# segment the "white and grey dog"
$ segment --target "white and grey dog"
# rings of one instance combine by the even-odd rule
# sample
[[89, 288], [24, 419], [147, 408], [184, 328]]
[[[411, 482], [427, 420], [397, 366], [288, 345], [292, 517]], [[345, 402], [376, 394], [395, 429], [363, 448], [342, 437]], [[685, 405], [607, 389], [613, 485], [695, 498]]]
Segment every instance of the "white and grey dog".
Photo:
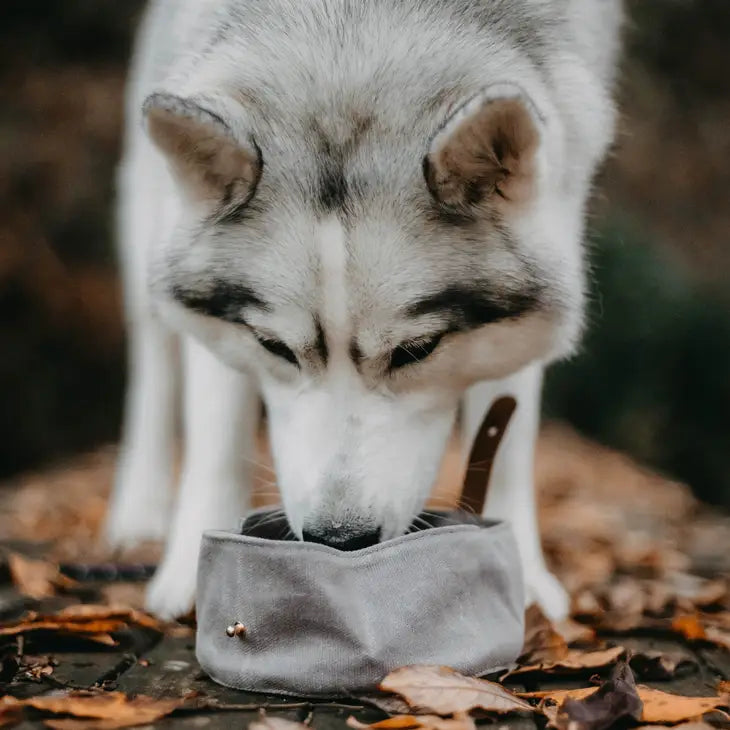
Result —
[[[555, 616], [566, 611], [566, 594], [544, 566], [536, 520], [532, 469], [543, 366], [573, 351], [581, 331], [584, 272], [582, 248], [585, 206], [594, 173], [612, 139], [615, 113], [612, 98], [621, 16], [620, 0], [154, 0], [143, 23], [129, 96], [126, 152], [120, 178], [120, 234], [131, 345], [131, 376], [122, 456], [108, 524], [108, 537], [116, 546], [169, 534], [165, 558], [148, 591], [149, 609], [168, 617], [192, 607], [199, 536], [203, 529], [231, 526], [245, 510], [260, 392], [266, 405], [278, 484], [291, 530], [297, 537], [352, 549], [406, 532], [431, 490], [461, 402], [465, 444], [470, 442], [493, 396], [513, 392], [520, 406], [496, 465], [486, 514], [511, 520], [519, 543], [529, 595]], [[185, 453], [176, 507], [172, 503], [178, 361], [181, 365]]]

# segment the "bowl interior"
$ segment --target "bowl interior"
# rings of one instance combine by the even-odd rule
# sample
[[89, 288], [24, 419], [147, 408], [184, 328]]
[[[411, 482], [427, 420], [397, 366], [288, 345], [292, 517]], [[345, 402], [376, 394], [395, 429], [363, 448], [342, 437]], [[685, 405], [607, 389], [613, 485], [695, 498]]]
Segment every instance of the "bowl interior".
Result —
[[[246, 518], [241, 527], [240, 534], [274, 541], [283, 541], [296, 542], [297, 539], [291, 530], [285, 516], [281, 510], [274, 509], [257, 511]], [[485, 527], [491, 524], [477, 515], [461, 510], [448, 512], [423, 512], [415, 519], [409, 529], [408, 533], [420, 532], [437, 528], [459, 525], [476, 525]]]

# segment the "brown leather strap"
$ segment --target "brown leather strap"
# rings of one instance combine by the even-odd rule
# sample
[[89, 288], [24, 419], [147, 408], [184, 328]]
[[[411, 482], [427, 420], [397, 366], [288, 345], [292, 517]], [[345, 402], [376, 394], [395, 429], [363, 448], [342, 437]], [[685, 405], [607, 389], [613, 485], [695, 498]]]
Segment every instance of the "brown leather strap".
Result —
[[473, 510], [475, 514], [481, 515], [485, 504], [492, 468], [497, 451], [517, 405], [516, 400], [508, 395], [496, 400], [491, 407], [475, 439], [470, 455], [462, 492], [461, 505], [468, 510]]

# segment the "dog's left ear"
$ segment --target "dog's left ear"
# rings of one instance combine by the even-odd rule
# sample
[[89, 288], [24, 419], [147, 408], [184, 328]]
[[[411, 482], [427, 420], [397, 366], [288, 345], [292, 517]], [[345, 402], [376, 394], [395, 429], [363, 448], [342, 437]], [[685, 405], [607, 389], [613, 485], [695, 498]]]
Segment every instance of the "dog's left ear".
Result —
[[531, 100], [515, 85], [501, 84], [486, 89], [466, 102], [453, 113], [433, 138], [428, 155], [424, 158], [424, 172], [429, 189], [435, 199], [446, 206], [462, 210], [501, 200], [517, 203], [527, 202], [533, 193], [537, 174], [537, 155], [541, 144], [542, 121]]
[[209, 206], [241, 206], [246, 204], [254, 194], [263, 169], [261, 152], [252, 139], [240, 141], [221, 117], [193, 100], [157, 92], [146, 99], [143, 109], [148, 135], [166, 157], [175, 178], [191, 203], [202, 203]]

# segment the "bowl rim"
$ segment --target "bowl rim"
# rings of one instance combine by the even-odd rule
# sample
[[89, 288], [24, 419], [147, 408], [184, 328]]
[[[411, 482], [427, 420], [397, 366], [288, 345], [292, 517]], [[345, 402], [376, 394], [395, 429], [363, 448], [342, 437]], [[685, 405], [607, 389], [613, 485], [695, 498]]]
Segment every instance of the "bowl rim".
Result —
[[374, 545], [351, 551], [344, 551], [322, 544], [297, 540], [278, 540], [246, 534], [240, 532], [245, 521], [253, 516], [272, 511], [272, 507], [251, 511], [239, 524], [236, 531], [218, 530], [206, 530], [201, 538], [207, 542], [235, 544], [243, 548], [287, 553], [328, 555], [347, 562], [362, 559], [391, 550], [422, 543], [424, 540], [431, 541], [443, 536], [482, 532], [486, 538], [499, 539], [504, 534], [513, 535], [511, 525], [505, 521], [478, 517], [478, 522], [468, 522], [445, 525], [407, 533]]

